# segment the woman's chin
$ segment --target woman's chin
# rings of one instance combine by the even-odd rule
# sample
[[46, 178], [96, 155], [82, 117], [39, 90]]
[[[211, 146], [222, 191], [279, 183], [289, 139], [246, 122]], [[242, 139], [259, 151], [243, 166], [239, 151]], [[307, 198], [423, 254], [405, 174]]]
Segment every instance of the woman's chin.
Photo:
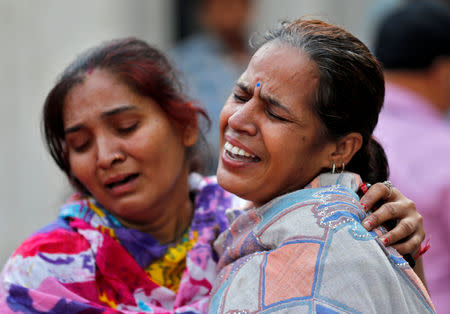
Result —
[[234, 175], [230, 173], [223, 169], [220, 169], [220, 165], [217, 172], [217, 181], [220, 186], [225, 190], [243, 199], [251, 201], [248, 197], [248, 190], [249, 186], [245, 184]]
[[225, 169], [219, 165], [217, 172], [217, 181], [220, 186], [227, 191], [239, 196], [239, 192], [241, 187], [239, 186], [241, 181], [232, 174]]

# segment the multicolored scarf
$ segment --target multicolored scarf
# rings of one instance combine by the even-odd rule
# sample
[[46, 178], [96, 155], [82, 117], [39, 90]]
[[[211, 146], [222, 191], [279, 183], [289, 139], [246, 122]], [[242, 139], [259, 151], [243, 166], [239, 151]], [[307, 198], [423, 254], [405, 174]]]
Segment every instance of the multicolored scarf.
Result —
[[249, 210], [238, 216], [231, 225], [216, 241], [215, 247], [220, 256], [219, 266], [221, 270], [213, 291], [209, 307], [210, 313], [354, 313], [433, 313], [434, 309], [429, 296], [420, 280], [402, 257], [391, 247], [386, 248], [377, 237], [386, 231], [381, 228], [368, 233], [360, 223], [366, 215], [356, 193], [361, 183], [360, 176], [350, 173], [322, 174], [304, 189], [281, 196], [260, 207]]
[[195, 211], [191, 225], [184, 235], [181, 243], [170, 245], [161, 245], [152, 236], [133, 229], [125, 228], [94, 199], [77, 194], [62, 207], [57, 221], [29, 237], [14, 253], [7, 263], [1, 275], [0, 292], [0, 313], [22, 312], [31, 313], [133, 313], [139, 312], [158, 313], [204, 313], [212, 286], [217, 274], [217, 257], [212, 249], [212, 243], [220, 233], [229, 226], [224, 213], [227, 208], [237, 205], [240, 200], [220, 188], [213, 178], [204, 178], [195, 174], [190, 176], [191, 191], [195, 194]]

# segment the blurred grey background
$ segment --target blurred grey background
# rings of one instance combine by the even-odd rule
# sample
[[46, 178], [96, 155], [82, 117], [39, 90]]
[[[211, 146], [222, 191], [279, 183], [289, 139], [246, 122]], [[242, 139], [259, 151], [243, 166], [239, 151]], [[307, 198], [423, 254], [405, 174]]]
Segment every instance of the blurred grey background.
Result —
[[[0, 0], [0, 45], [1, 49], [0, 68], [0, 132], [1, 136], [0, 157], [0, 252], [0, 268], [16, 247], [31, 233], [55, 219], [60, 205], [71, 193], [71, 188], [44, 148], [40, 128], [40, 115], [45, 96], [62, 70], [80, 52], [103, 41], [117, 37], [134, 36], [141, 38], [165, 51], [170, 50], [183, 33], [184, 24], [180, 22], [180, 2], [175, 0], [65, 0]], [[372, 27], [381, 14], [399, 1], [391, 0], [255, 0], [255, 13], [251, 24], [253, 30], [262, 32], [283, 19], [291, 19], [307, 15], [316, 16], [343, 27], [357, 36], [370, 47]], [[188, 10], [185, 2], [181, 7]]]

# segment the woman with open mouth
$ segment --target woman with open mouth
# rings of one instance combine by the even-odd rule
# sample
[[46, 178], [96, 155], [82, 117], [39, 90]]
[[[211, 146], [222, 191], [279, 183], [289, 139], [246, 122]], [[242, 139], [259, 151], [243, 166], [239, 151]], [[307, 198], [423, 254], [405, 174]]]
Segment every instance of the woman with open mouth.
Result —
[[220, 115], [221, 153], [217, 174], [218, 183], [226, 190], [252, 202], [253, 207], [237, 214], [229, 229], [220, 235], [215, 244], [219, 257], [219, 276], [212, 293], [209, 313], [316, 313], [434, 313], [434, 307], [424, 285], [405, 260], [394, 248], [384, 246], [389, 242], [385, 228], [377, 228], [371, 232], [364, 229], [362, 222], [366, 215], [357, 193], [369, 183], [384, 181], [386, 191], [391, 193], [392, 185], [388, 180], [388, 163], [383, 149], [372, 136], [384, 99], [384, 79], [381, 66], [363, 43], [341, 28], [316, 20], [300, 20], [282, 23], [276, 31], [266, 34], [224, 106]]
[[[248, 199], [256, 206], [262, 205], [273, 197], [303, 187], [314, 177], [317, 167], [325, 166], [309, 154], [322, 149], [315, 141], [326, 134], [316, 133], [321, 123], [303, 106], [295, 107], [295, 91], [305, 99], [316, 85], [303, 75], [314, 75], [315, 67], [308, 58], [290, 48], [268, 45], [260, 49], [238, 84], [223, 112], [221, 165], [219, 171], [222, 185], [240, 197], [226, 191], [218, 185], [214, 177], [204, 177], [196, 172], [200, 163], [195, 152], [199, 137], [198, 118], [206, 115], [202, 109], [188, 101], [182, 93], [175, 73], [162, 53], [134, 37], [107, 42], [85, 52], [66, 68], [46, 98], [43, 114], [43, 126], [47, 146], [51, 155], [77, 191], [60, 209], [57, 220], [26, 239], [12, 255], [2, 271], [0, 290], [0, 312], [61, 313], [205, 313], [218, 269], [218, 256], [212, 245], [219, 234], [230, 226], [224, 210], [249, 205]], [[380, 200], [388, 202], [365, 219], [369, 230], [388, 220], [399, 219], [398, 226], [383, 235], [387, 245], [392, 244], [403, 254], [416, 252], [424, 236], [423, 225], [413, 203], [396, 190], [389, 190], [381, 182], [373, 185], [361, 200], [369, 210]], [[265, 61], [288, 55], [296, 65], [307, 66], [299, 70], [292, 69], [292, 77], [280, 78], [280, 70]], [[263, 116], [268, 120], [263, 130], [267, 137], [262, 142], [261, 131], [254, 123]], [[354, 136], [355, 148], [360, 144], [359, 136]], [[355, 206], [363, 208], [358, 199]], [[273, 174], [285, 176], [282, 180]]]

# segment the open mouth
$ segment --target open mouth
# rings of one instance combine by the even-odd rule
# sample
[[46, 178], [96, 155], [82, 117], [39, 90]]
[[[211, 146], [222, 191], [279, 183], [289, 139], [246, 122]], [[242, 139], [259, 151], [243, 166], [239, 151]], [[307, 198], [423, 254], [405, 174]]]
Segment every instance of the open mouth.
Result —
[[111, 189], [121, 185], [123, 185], [133, 180], [139, 176], [139, 174], [132, 174], [130, 175], [125, 177], [124, 179], [117, 181], [106, 184], [106, 187], [109, 189]]
[[249, 153], [241, 148], [234, 146], [228, 142], [227, 141], [224, 145], [224, 150], [225, 148], [226, 153], [231, 159], [239, 161], [254, 162], [260, 161], [260, 158], [254, 155]]

